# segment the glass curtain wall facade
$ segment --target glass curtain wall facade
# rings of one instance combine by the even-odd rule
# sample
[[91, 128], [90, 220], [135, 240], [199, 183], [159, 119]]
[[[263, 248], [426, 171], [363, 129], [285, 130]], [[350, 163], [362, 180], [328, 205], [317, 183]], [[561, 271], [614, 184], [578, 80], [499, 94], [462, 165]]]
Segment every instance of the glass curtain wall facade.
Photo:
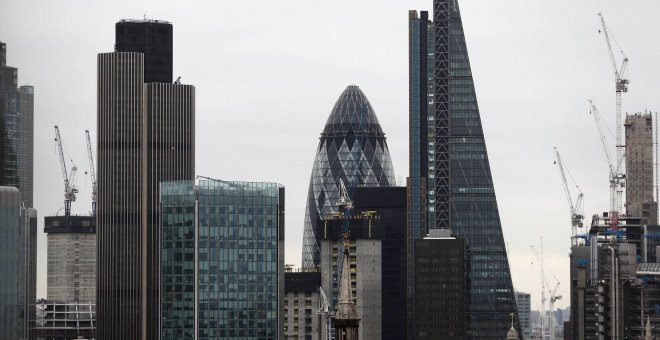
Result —
[[319, 265], [319, 243], [315, 233], [319, 218], [338, 211], [339, 187], [342, 179], [349, 192], [356, 187], [387, 187], [395, 185], [394, 173], [384, 133], [370, 103], [358, 86], [350, 85], [341, 94], [330, 114], [320, 138], [312, 171], [306, 209], [303, 242], [303, 268], [313, 268]]
[[[517, 313], [515, 300], [496, 199], [471, 71], [458, 2], [454, 0], [434, 0], [434, 93], [434, 130], [435, 135], [433, 160], [434, 164], [435, 188], [430, 196], [434, 196], [433, 207], [436, 219], [429, 221], [429, 228], [451, 229], [453, 237], [465, 240], [467, 247], [467, 266], [466, 281], [468, 289], [468, 337], [472, 339], [501, 339], [505, 337], [510, 324], [510, 313]], [[516, 328], [520, 329], [519, 323], [516, 317]]]
[[20, 241], [18, 245], [18, 280], [19, 292], [18, 296], [19, 314], [19, 339], [34, 339], [34, 330], [36, 318], [36, 282], [37, 272], [36, 268], [37, 262], [37, 210], [30, 208], [20, 207], [20, 226], [19, 233]]
[[33, 177], [34, 149], [34, 87], [25, 85], [19, 88], [19, 94], [20, 102], [19, 111], [20, 113], [18, 126], [20, 133], [20, 139], [18, 143], [18, 158], [17, 156], [18, 167], [17, 172], [19, 180], [19, 186], [21, 193], [22, 201], [28, 209], [33, 207]]
[[6, 66], [6, 44], [0, 42], [0, 185], [14, 186], [20, 189], [22, 201], [27, 208], [33, 207], [33, 133], [34, 87], [26, 85], [18, 87], [18, 68]]
[[429, 221], [435, 221], [434, 204], [435, 177], [434, 168], [435, 129], [434, 118], [434, 50], [434, 27], [426, 11], [419, 12], [412, 10], [409, 14], [409, 176], [407, 180], [407, 232], [406, 236], [407, 262], [407, 285], [409, 293], [407, 295], [407, 312], [408, 328], [411, 332], [414, 328], [415, 312], [414, 304], [415, 254], [414, 240], [421, 239], [426, 235]]
[[[18, 141], [19, 133], [18, 129], [20, 102], [20, 95], [18, 91], [18, 68], [6, 66], [6, 60], [3, 58], [0, 62], [0, 185], [18, 187], [19, 183], [18, 172]], [[0, 42], [0, 49], [4, 50], [2, 55], [6, 57], [6, 44]]]
[[161, 286], [161, 339], [170, 340], [183, 338], [208, 339], [281, 339], [283, 330], [282, 301], [284, 294], [284, 188], [275, 183], [231, 182], [215, 180], [199, 180], [198, 185], [193, 181], [163, 182], [161, 188], [162, 219]]
[[14, 187], [0, 186], [0, 264], [0, 307], [0, 339], [16, 339], [24, 333], [19, 333], [19, 262], [20, 258], [19, 253], [21, 247], [20, 216], [20, 192]]

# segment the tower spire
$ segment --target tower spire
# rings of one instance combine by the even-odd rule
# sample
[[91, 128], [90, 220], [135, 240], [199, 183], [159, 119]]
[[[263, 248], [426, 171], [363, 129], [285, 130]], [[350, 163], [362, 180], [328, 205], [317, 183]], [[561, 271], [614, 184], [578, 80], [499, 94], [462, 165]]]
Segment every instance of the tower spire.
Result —
[[358, 331], [360, 318], [358, 320], [356, 306], [353, 300], [350, 275], [350, 268], [348, 247], [346, 247], [344, 251], [340, 289], [339, 301], [335, 318], [335, 339], [340, 340], [358, 340]]

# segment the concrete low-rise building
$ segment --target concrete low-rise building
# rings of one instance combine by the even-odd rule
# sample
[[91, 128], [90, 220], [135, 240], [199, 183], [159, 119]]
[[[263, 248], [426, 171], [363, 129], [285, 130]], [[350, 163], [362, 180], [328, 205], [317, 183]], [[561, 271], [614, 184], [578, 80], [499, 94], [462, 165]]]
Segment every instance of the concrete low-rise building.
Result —
[[284, 335], [286, 339], [290, 339], [316, 340], [321, 338], [321, 328], [326, 325], [326, 317], [318, 313], [320, 296], [319, 289], [321, 282], [321, 275], [320, 271], [312, 270], [308, 270], [296, 272], [290, 271], [285, 272], [284, 277], [285, 283], [284, 290], [285, 292], [283, 304], [284, 330]]

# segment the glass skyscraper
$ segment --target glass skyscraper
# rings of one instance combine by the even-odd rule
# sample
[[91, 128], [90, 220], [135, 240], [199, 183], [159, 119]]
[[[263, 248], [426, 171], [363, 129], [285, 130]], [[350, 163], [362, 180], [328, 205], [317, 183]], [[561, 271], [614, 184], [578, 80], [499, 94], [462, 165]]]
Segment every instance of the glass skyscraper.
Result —
[[[418, 202], [417, 215], [425, 201], [423, 189], [427, 188], [428, 200], [427, 229], [451, 229], [453, 236], [467, 242], [466, 265], [468, 339], [503, 339], [510, 325], [510, 313], [517, 313], [510, 272], [480, 117], [463, 29], [460, 11], [456, 0], [434, 0], [434, 18], [432, 27], [423, 17], [410, 16], [410, 79], [411, 159], [409, 185], [409, 202]], [[424, 233], [423, 218], [409, 220], [409, 248]], [[435, 185], [425, 186], [422, 181], [425, 169]], [[423, 124], [424, 107], [429, 108], [426, 128]], [[423, 26], [427, 27], [426, 38], [422, 37]], [[427, 67], [433, 67], [431, 76]], [[422, 141], [424, 136], [428, 137], [427, 142]], [[515, 328], [520, 329], [518, 320]]]
[[33, 206], [33, 147], [34, 141], [33, 134], [34, 88], [30, 86], [18, 86], [18, 68], [6, 66], [6, 44], [0, 41], [0, 185], [14, 186], [20, 189], [22, 201], [28, 209]]
[[284, 294], [284, 188], [276, 183], [233, 182], [205, 179], [198, 182], [190, 181], [162, 182], [161, 188], [162, 233], [161, 246], [161, 340], [185, 339], [280, 339], [283, 334], [282, 301]]
[[341, 179], [349, 190], [356, 187], [386, 187], [395, 185], [394, 173], [384, 133], [370, 103], [358, 86], [350, 85], [345, 89], [336, 102], [322, 132], [313, 166], [307, 201], [303, 241], [303, 268], [313, 268], [319, 265], [319, 248], [318, 239], [315, 234], [319, 218], [338, 211], [339, 188]]

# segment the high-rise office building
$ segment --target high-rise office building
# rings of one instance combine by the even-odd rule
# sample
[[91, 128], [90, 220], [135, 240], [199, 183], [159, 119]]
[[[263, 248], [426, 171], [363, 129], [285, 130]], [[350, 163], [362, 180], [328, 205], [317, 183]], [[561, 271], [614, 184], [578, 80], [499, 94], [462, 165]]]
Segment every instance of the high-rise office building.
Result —
[[527, 340], [531, 339], [532, 334], [531, 317], [531, 302], [529, 293], [521, 292], [516, 291], [516, 300], [518, 315], [520, 319], [520, 323], [522, 331], [523, 340]]
[[281, 339], [283, 335], [284, 257], [284, 187], [274, 183], [234, 182], [204, 179], [196, 185], [194, 181], [163, 182], [161, 189], [162, 219], [161, 334], [162, 340], [239, 338], [252, 339]]
[[[125, 28], [128, 35], [151, 32], [148, 38], [127, 39], [121, 32], [116, 33], [131, 42], [127, 48], [122, 40], [116, 43], [116, 50], [131, 50], [127, 52], [102, 53], [98, 55], [98, 171], [97, 234], [98, 255], [97, 272], [97, 339], [129, 338], [134, 339], [157, 339], [159, 329], [159, 304], [160, 218], [158, 205], [160, 182], [170, 180], [192, 180], [194, 176], [194, 135], [195, 90], [193, 86], [174, 83], [158, 75], [171, 73], [171, 64], [162, 62], [162, 48], [152, 48], [152, 41], [159, 41], [160, 30], [172, 29], [170, 23], [152, 20], [136, 21], [121, 20], [116, 29]], [[165, 32], [161, 37], [164, 44], [171, 44], [170, 33]], [[164, 83], [146, 83], [150, 81], [167, 81]]]
[[3, 263], [0, 267], [0, 338], [5, 339], [17, 339], [22, 332], [19, 333], [19, 272], [21, 269], [19, 266], [19, 256], [21, 246], [20, 217], [20, 193], [17, 188], [2, 186], [0, 189], [0, 263]]
[[653, 127], [653, 119], [651, 114], [639, 114], [627, 115], [625, 120], [626, 168], [626, 216], [639, 217], [641, 220], [641, 225], [657, 225], [658, 221], [658, 206], [654, 199]]
[[33, 175], [34, 153], [34, 86], [23, 85], [19, 89], [19, 101], [20, 99], [19, 110], [20, 114], [18, 122], [18, 128], [20, 135], [18, 145], [18, 158], [17, 156], [18, 168], [19, 188], [21, 192], [22, 201], [27, 208], [33, 207]]
[[[411, 157], [419, 153], [418, 159], [411, 159], [410, 191], [416, 187], [420, 196], [408, 199], [420, 202], [419, 208], [411, 213], [423, 216], [420, 212], [422, 202], [428, 202], [427, 210], [435, 215], [427, 221], [427, 229], [450, 229], [453, 236], [466, 242], [467, 323], [468, 339], [501, 339], [505, 337], [511, 322], [510, 313], [517, 313], [514, 294], [485, 143], [458, 3], [454, 0], [434, 0], [433, 44], [428, 46], [429, 22], [410, 14], [411, 58], [411, 127], [420, 129], [411, 138], [411, 144], [418, 143], [420, 147], [411, 146]], [[411, 221], [409, 249], [414, 249], [416, 240], [425, 235], [420, 222], [416, 224], [421, 227], [415, 231], [414, 214]], [[428, 177], [436, 181], [431, 189], [426, 185], [428, 198], [423, 197], [422, 169], [428, 170]], [[427, 129], [414, 119], [423, 119], [421, 109], [425, 107], [433, 109], [426, 118]], [[427, 76], [430, 56], [433, 60], [433, 84], [429, 84]], [[409, 338], [414, 334], [415, 322], [410, 322], [409, 327]], [[427, 27], [427, 37], [423, 40], [420, 27]], [[422, 157], [423, 145], [428, 147], [426, 158]], [[416, 320], [415, 315], [409, 315], [409, 320]], [[430, 163], [425, 166], [421, 159], [425, 159]], [[430, 128], [434, 129], [431, 136], [427, 133]], [[409, 282], [408, 286], [417, 287], [415, 283]], [[519, 323], [516, 318], [515, 327], [519, 329]], [[425, 143], [422, 138], [425, 134], [428, 138]], [[412, 298], [414, 302], [415, 291], [411, 291]], [[409, 312], [416, 310], [409, 305]], [[415, 183], [415, 175], [421, 179]], [[428, 68], [422, 71], [422, 64]], [[425, 49], [422, 40], [427, 42]]]
[[0, 263], [3, 263], [0, 267], [0, 339], [31, 339], [36, 317], [36, 256], [37, 214], [36, 210], [22, 206], [20, 191], [16, 187], [2, 186], [0, 190]]
[[47, 300], [51, 303], [81, 303], [94, 305], [96, 300], [96, 259], [97, 253], [95, 216], [46, 216], [44, 224], [44, 231], [47, 235]]
[[417, 12], [409, 10], [409, 176], [407, 180], [407, 234], [406, 238], [407, 264], [407, 285], [409, 293], [407, 297], [407, 312], [408, 326], [410, 333], [409, 338], [412, 338], [415, 316], [414, 296], [415, 284], [414, 276], [415, 270], [415, 250], [414, 241], [422, 238], [426, 235], [429, 224], [433, 226], [435, 218], [434, 208], [435, 175], [434, 168], [435, 132], [434, 95], [433, 91], [434, 81], [434, 26], [426, 11]]
[[13, 186], [20, 188], [22, 201], [27, 208], [31, 208], [33, 204], [33, 132], [34, 88], [30, 86], [18, 86], [18, 68], [6, 66], [6, 44], [0, 42], [0, 154], [0, 185]]
[[20, 210], [20, 225], [19, 234], [20, 238], [18, 246], [18, 280], [19, 292], [18, 296], [19, 314], [19, 339], [34, 339], [34, 331], [36, 316], [36, 303], [37, 251], [37, 210], [30, 208], [26, 208], [22, 206]]
[[[359, 187], [352, 190], [353, 211], [349, 225], [350, 231], [349, 246], [350, 284], [352, 288], [352, 296], [357, 300], [356, 311], [360, 320], [359, 337], [365, 339], [404, 339], [406, 332], [406, 258], [405, 245], [406, 207], [406, 189], [402, 187]], [[317, 222], [321, 252], [320, 256], [321, 284], [331, 303], [336, 306], [339, 292], [337, 267], [337, 257], [342, 236], [342, 227], [345, 221], [341, 218], [327, 216]]]
[[308, 194], [303, 239], [303, 268], [315, 268], [319, 262], [319, 246], [316, 231], [318, 218], [338, 211], [339, 188], [341, 179], [347, 188], [364, 187], [385, 187], [395, 185], [394, 173], [384, 133], [370, 103], [358, 86], [350, 85], [342, 93], [336, 102], [322, 132], [314, 161]]
[[465, 272], [466, 268], [465, 257], [465, 240], [452, 238], [448, 229], [431, 229], [428, 236], [415, 242], [415, 253], [414, 261], [416, 273], [415, 283], [414, 308], [415, 322], [413, 338], [422, 340], [441, 339], [467, 339], [466, 300], [467, 302]]

